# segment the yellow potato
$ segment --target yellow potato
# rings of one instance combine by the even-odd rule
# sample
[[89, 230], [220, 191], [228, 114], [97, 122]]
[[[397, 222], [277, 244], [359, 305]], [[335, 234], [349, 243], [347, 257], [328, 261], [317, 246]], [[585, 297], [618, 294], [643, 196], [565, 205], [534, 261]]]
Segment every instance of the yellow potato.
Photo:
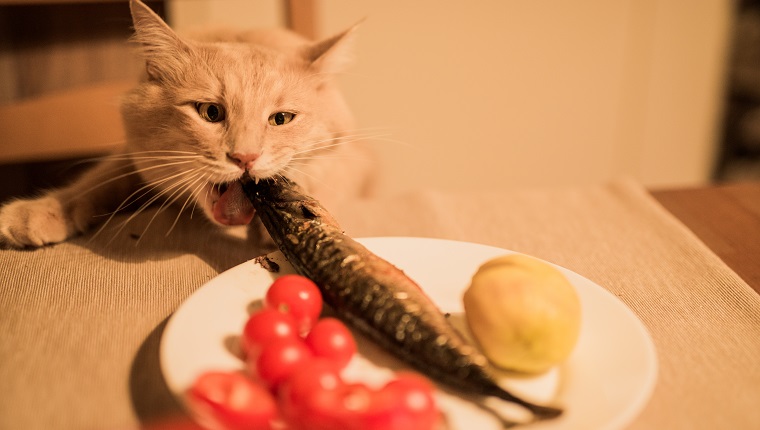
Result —
[[463, 297], [466, 318], [471, 331], [487, 358], [497, 367], [526, 373], [542, 373], [566, 359], [572, 351], [579, 337], [581, 318], [581, 307], [579, 298], [574, 288], [560, 271], [545, 262], [521, 254], [511, 254], [490, 260], [481, 266], [475, 274]]

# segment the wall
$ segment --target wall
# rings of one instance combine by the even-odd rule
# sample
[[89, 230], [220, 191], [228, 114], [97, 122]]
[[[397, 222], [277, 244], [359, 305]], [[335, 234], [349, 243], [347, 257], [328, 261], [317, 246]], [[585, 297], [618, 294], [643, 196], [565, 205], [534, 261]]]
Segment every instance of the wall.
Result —
[[167, 12], [171, 25], [175, 30], [182, 31], [205, 26], [223, 25], [239, 29], [281, 26], [285, 24], [283, 0], [166, 0]]
[[429, 185], [451, 190], [479, 187], [533, 186], [594, 183], [625, 175], [651, 186], [694, 184], [708, 182], [713, 166], [720, 117], [726, 52], [731, 13], [730, 0], [639, 0], [617, 1], [596, 0], [515, 2], [478, 0], [469, 2], [407, 1], [400, 0], [336, 2], [316, 0], [320, 35], [332, 34], [366, 17], [358, 35], [356, 64], [341, 79], [362, 127], [376, 127], [384, 137], [374, 143], [388, 172], [382, 188], [390, 193]]

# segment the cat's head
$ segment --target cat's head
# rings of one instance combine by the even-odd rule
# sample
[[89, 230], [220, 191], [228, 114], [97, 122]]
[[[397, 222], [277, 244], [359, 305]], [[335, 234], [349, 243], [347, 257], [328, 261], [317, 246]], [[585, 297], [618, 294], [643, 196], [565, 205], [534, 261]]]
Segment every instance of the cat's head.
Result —
[[[138, 0], [130, 1], [135, 32], [134, 39], [146, 62], [146, 79], [125, 97], [122, 104], [122, 113], [128, 140], [127, 147], [141, 176], [167, 198], [200, 206], [209, 218], [221, 224], [239, 224], [248, 222], [252, 213], [235, 181], [245, 175], [262, 178], [278, 175], [294, 176], [321, 156], [319, 151], [328, 151], [333, 141], [352, 126], [350, 113], [330, 78], [343, 67], [353, 29], [314, 44], [286, 31], [241, 34], [232, 38], [220, 35], [197, 40], [180, 37], [151, 10]], [[255, 39], [263, 45], [252, 45], [248, 39]]]

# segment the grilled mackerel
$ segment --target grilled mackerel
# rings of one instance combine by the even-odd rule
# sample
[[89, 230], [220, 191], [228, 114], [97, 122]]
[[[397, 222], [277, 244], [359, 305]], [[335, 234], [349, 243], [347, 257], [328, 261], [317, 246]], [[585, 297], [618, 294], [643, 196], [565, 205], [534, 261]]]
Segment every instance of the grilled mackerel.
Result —
[[283, 178], [259, 180], [244, 180], [243, 187], [264, 225], [281, 251], [299, 273], [313, 280], [320, 288], [325, 302], [332, 307], [339, 316], [365, 336], [428, 376], [463, 393], [495, 397], [520, 405], [530, 411], [535, 419], [553, 418], [561, 414], [561, 409], [534, 404], [514, 396], [499, 386], [489, 374], [487, 359], [474, 348], [453, 328], [444, 315], [415, 282], [393, 265], [379, 257], [345, 234], [330, 214], [314, 199], [307, 195], [295, 183]]

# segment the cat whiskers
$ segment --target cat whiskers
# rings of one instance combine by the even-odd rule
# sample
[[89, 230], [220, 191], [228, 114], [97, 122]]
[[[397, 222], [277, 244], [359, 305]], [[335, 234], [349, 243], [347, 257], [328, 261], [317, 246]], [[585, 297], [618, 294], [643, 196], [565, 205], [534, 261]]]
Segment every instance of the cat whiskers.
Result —
[[143, 155], [148, 154], [159, 155], [163, 156], [180, 154], [181, 155], [193, 155], [198, 156], [197, 152], [192, 151], [176, 150], [143, 150], [145, 151], [118, 152], [101, 156], [87, 158], [81, 161], [100, 161], [106, 159], [118, 158], [125, 157], [132, 157], [138, 155]]
[[[136, 159], [162, 161], [158, 164], [149, 166], [138, 169], [134, 169], [134, 165], [130, 163], [121, 166], [121, 170], [130, 170], [125, 173], [115, 176], [110, 176], [113, 172], [111, 171], [103, 172], [104, 178], [107, 174], [109, 178], [81, 192], [84, 194], [91, 192], [109, 183], [134, 175], [158, 169], [185, 164], [190, 164], [196, 162], [199, 158], [203, 157], [199, 155], [196, 155], [189, 159], [183, 159], [176, 161], [167, 162], [167, 156], [161, 156], [141, 158]], [[114, 156], [108, 158], [117, 161], [128, 161], [133, 159], [126, 155], [122, 155], [123, 158]], [[169, 160], [173, 160], [173, 157], [169, 157]]]
[[[162, 181], [155, 182], [150, 182], [142, 186], [133, 192], [122, 201], [116, 209], [109, 213], [100, 216], [109, 216], [96, 232], [91, 236], [90, 240], [92, 240], [99, 236], [107, 227], [115, 216], [121, 212], [124, 209], [147, 195], [153, 190], [159, 186]], [[184, 174], [184, 172], [163, 179], [163, 181], [167, 181], [173, 179], [173, 177]], [[125, 221], [116, 233], [122, 230], [126, 223]], [[144, 203], [137, 211], [141, 211], [145, 206]]]
[[300, 151], [295, 152], [289, 164], [301, 165], [304, 166], [308, 165], [310, 161], [316, 160], [333, 159], [349, 159], [354, 160], [367, 158], [355, 153], [349, 156], [339, 151], [329, 151], [328, 149], [352, 143], [361, 140], [366, 140], [366, 137], [357, 137], [352, 139], [348, 139], [344, 136], [322, 141], [319, 143], [328, 143], [318, 146], [308, 147]]
[[144, 160], [148, 160], [165, 161], [171, 159], [198, 159], [203, 157], [197, 153], [190, 151], [168, 150], [145, 150], [147, 151], [124, 152], [120, 152], [96, 157], [92, 157], [79, 160], [74, 164], [92, 163], [106, 161], [121, 161]]
[[296, 168], [289, 164], [284, 170], [283, 168], [283, 173], [279, 173], [274, 176], [277, 176], [283, 178], [285, 178], [288, 171], [296, 172], [301, 174], [309, 178], [326, 186], [328, 185], [328, 184], [320, 180], [316, 177], [313, 175], [309, 174], [302, 170]]
[[[208, 183], [213, 173], [208, 173], [207, 175], [198, 177], [193, 183], [188, 185], [186, 189], [190, 191], [188, 196], [178, 212], [174, 221], [164, 236], [168, 237], [177, 224], [189, 201], [195, 196], [193, 207], [190, 213], [190, 218], [192, 219], [193, 214], [197, 205], [199, 192], [204, 185]], [[210, 186], [207, 190], [207, 196], [211, 188]], [[190, 188], [194, 188], [191, 191]]]
[[[158, 215], [167, 208], [174, 204], [182, 195], [182, 191], [186, 191], [195, 186], [198, 180], [204, 178], [204, 170], [199, 168], [195, 170], [195, 174], [188, 178], [184, 178], [156, 195], [143, 205], [146, 208], [158, 199], [163, 197], [162, 202], [145, 227], [142, 233], [135, 243], [137, 245], [145, 234]], [[172, 231], [186, 205], [188, 200], [186, 200], [179, 212], [174, 222], [166, 234], [166, 237]], [[136, 216], [145, 209], [142, 208], [125, 221], [125, 225], [132, 218]], [[169, 193], [172, 189], [174, 190], [171, 194], [164, 198], [165, 194]], [[193, 174], [192, 171], [187, 173]]]
[[[340, 135], [303, 144], [303, 149], [295, 152], [293, 160], [306, 160], [330, 157], [338, 157], [340, 154], [330, 151], [325, 151], [328, 149], [357, 142], [366, 143], [370, 143], [380, 141], [406, 145], [410, 145], [403, 141], [388, 138], [392, 133], [377, 133], [368, 131], [383, 130], [382, 128], [368, 128], [364, 129], [359, 129]], [[315, 155], [323, 151], [324, 154]]]
[[338, 150], [330, 150], [356, 142], [376, 139], [386, 135], [376, 133], [377, 128], [368, 128], [349, 131], [345, 131], [338, 135], [309, 142], [305, 142], [301, 143], [301, 149], [294, 152], [290, 157], [279, 176], [287, 176], [294, 173], [299, 174], [306, 178], [327, 188], [334, 189], [334, 187], [329, 185], [327, 181], [322, 180], [306, 171], [313, 161], [331, 159], [335, 160], [344, 159], [350, 159], [354, 160], [366, 158], [359, 153], [346, 154]]
[[[172, 181], [176, 181], [158, 192], [143, 203], [124, 221], [121, 222], [120, 226], [114, 233], [112, 240], [125, 228], [127, 224], [151, 205], [158, 200], [177, 187], [190, 182], [194, 185], [197, 180], [199, 175], [192, 175], [195, 173], [201, 174], [207, 171], [208, 167], [202, 166], [197, 168], [169, 174], [159, 179], [153, 180], [143, 185], [126, 197], [118, 207], [113, 211], [107, 214], [108, 218], [95, 233], [91, 237], [90, 241], [101, 234], [108, 226], [116, 215], [134, 203], [140, 201], [163, 185]], [[158, 168], [174, 166], [184, 162], [174, 162], [150, 167], [126, 174], [133, 174]], [[164, 208], [165, 204], [159, 208], [159, 212]], [[212, 173], [209, 173], [205, 176], [208, 178]], [[188, 178], [189, 174], [194, 176]]]
[[372, 133], [365, 132], [359, 133], [361, 131], [380, 130], [375, 128], [368, 128], [366, 129], [358, 129], [351, 132], [344, 132], [347, 134], [340, 134], [327, 138], [311, 142], [304, 142], [303, 145], [304, 149], [296, 152], [296, 154], [306, 153], [343, 145], [359, 141], [369, 141], [376, 140], [382, 137], [389, 136], [390, 133], [379, 134], [374, 132]]
[[[196, 180], [203, 174], [203, 168], [197, 168], [189, 171], [184, 171], [163, 179], [146, 184], [152, 188], [139, 197], [141, 198], [165, 183], [180, 178], [174, 183], [161, 189], [146, 201], [125, 220], [121, 222], [119, 228], [115, 231], [111, 241], [133, 220], [147, 209], [154, 203], [160, 199], [164, 199], [162, 203], [151, 218], [136, 241], [137, 246], [159, 213], [163, 211], [180, 197], [185, 185], [192, 183]], [[192, 176], [188, 178], [188, 174]]]

